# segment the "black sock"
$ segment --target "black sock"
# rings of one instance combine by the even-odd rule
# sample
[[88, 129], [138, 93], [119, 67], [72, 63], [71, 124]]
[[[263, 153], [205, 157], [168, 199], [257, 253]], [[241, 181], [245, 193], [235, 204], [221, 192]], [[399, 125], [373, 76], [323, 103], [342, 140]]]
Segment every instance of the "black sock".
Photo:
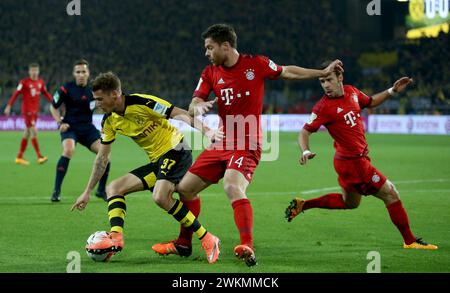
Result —
[[67, 171], [70, 160], [71, 159], [63, 156], [61, 156], [57, 164], [56, 173], [56, 177], [55, 182], [54, 191], [59, 194], [61, 190], [61, 186], [65, 175]]
[[110, 167], [110, 163], [109, 161], [106, 167], [105, 171], [98, 184], [97, 191], [104, 192], [105, 192], [106, 185], [109, 173]]

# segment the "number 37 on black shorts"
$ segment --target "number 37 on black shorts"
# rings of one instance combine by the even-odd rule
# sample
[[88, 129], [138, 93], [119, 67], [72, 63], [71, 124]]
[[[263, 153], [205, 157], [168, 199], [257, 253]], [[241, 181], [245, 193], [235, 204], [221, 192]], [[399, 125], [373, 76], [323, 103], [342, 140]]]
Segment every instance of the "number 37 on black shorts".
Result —
[[182, 141], [173, 149], [172, 149], [160, 157], [157, 161], [140, 167], [131, 171], [130, 173], [138, 177], [142, 181], [145, 190], [153, 191], [156, 180], [164, 179], [176, 184], [179, 183], [192, 164], [192, 152], [188, 145]]

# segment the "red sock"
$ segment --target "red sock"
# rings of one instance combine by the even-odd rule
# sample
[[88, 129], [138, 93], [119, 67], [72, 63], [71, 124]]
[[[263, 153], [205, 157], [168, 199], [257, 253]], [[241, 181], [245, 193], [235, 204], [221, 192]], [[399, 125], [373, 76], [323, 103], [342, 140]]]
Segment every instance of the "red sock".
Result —
[[410, 244], [414, 242], [416, 239], [411, 230], [410, 231], [409, 220], [407, 214], [400, 200], [399, 200], [387, 206], [387, 207], [390, 217], [392, 221], [396, 226], [402, 235], [403, 239], [406, 244]]
[[38, 157], [39, 158], [43, 157], [42, 156], [42, 154], [40, 152], [39, 145], [36, 137], [32, 138], [32, 144], [35, 150]]
[[249, 200], [245, 198], [245, 199], [236, 200], [232, 204], [234, 211], [234, 217], [235, 223], [239, 231], [240, 235], [241, 244], [248, 245], [253, 248], [252, 238], [252, 234], [253, 214], [251, 205]]
[[17, 158], [23, 158], [23, 154], [25, 151], [27, 147], [28, 139], [26, 138], [22, 138], [20, 146], [19, 154], [18, 152]]
[[[184, 227], [185, 226], [181, 225], [180, 230], [180, 232], [178, 238], [175, 242], [178, 244], [185, 246], [192, 246], [192, 239], [193, 231]], [[199, 197], [195, 199], [190, 201], [188, 201], [182, 200], [182, 202], [194, 215], [194, 216], [198, 218], [201, 208], [201, 202]]]
[[303, 210], [305, 210], [313, 208], [336, 209], [346, 209], [345, 203], [343, 199], [342, 194], [336, 193], [331, 193], [320, 197], [308, 200], [304, 203]]

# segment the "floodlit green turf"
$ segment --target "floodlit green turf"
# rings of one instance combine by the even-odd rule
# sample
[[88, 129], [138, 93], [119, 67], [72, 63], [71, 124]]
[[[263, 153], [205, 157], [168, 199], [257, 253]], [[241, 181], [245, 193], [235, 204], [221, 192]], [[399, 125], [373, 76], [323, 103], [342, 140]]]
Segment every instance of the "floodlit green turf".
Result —
[[[391, 222], [382, 202], [372, 197], [364, 198], [359, 209], [348, 211], [309, 210], [288, 224], [284, 219], [284, 209], [292, 198], [302, 192], [305, 198], [312, 198], [325, 193], [319, 189], [338, 187], [332, 163], [333, 152], [331, 139], [324, 133], [313, 135], [311, 145], [317, 156], [309, 165], [301, 167], [297, 162], [299, 153], [295, 133], [280, 134], [281, 143], [279, 160], [272, 162], [262, 162], [258, 168], [248, 193], [254, 209], [254, 240], [260, 265], [250, 269], [234, 258], [233, 248], [239, 241], [231, 207], [219, 184], [202, 193], [202, 205], [201, 222], [222, 240], [220, 261], [210, 266], [200, 251], [199, 241], [195, 239], [193, 256], [187, 259], [174, 256], [162, 257], [152, 252], [150, 248], [153, 243], [175, 238], [178, 232], [178, 223], [153, 203], [149, 191], [127, 196], [126, 249], [114, 257], [110, 263], [94, 263], [84, 253], [85, 240], [93, 231], [109, 229], [105, 203], [94, 197], [84, 212], [70, 212], [69, 208], [82, 191], [89, 177], [94, 156], [82, 147], [78, 146], [64, 183], [61, 203], [52, 204], [49, 199], [53, 188], [55, 166], [61, 151], [57, 132], [40, 132], [39, 137], [42, 150], [50, 159], [45, 165], [36, 165], [34, 152], [30, 144], [25, 157], [33, 162], [27, 167], [15, 165], [14, 160], [21, 136], [20, 132], [2, 133], [0, 137], [1, 144], [0, 163], [1, 176], [0, 195], [0, 272], [65, 272], [69, 262], [66, 258], [69, 251], [78, 251], [81, 255], [81, 272], [365, 272], [368, 264], [367, 254], [372, 250], [381, 253], [381, 272], [450, 272], [450, 136], [368, 135], [372, 162], [397, 185], [415, 233], [428, 241], [440, 246], [439, 251], [412, 251], [403, 249], [401, 236]], [[128, 139], [120, 137], [114, 144], [110, 180], [146, 162], [145, 154]]]

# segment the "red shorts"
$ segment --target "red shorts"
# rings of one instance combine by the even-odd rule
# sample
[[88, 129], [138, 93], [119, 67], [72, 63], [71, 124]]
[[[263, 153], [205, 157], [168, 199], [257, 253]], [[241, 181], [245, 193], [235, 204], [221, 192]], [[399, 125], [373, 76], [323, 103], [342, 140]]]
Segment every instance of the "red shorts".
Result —
[[23, 113], [24, 122], [27, 128], [29, 128], [35, 126], [37, 120], [38, 114], [34, 112], [25, 112], [27, 113]]
[[246, 178], [248, 182], [251, 182], [255, 170], [259, 162], [262, 153], [258, 150], [225, 150], [205, 149], [199, 156], [188, 171], [204, 179], [213, 183], [217, 183], [224, 175], [224, 174], [227, 169], [233, 169], [239, 171]]
[[388, 179], [370, 163], [370, 158], [366, 156], [361, 158], [349, 159], [340, 159], [334, 158], [334, 166], [338, 176], [339, 185], [347, 192], [356, 192], [363, 195], [372, 195], [377, 193]]

